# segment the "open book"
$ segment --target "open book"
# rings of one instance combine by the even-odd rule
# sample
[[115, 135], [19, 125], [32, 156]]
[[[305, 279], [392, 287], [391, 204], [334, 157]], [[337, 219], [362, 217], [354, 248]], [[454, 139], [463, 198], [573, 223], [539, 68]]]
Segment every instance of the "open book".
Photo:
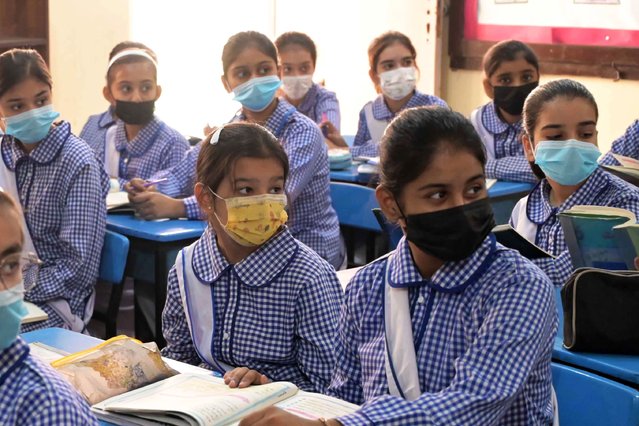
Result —
[[597, 206], [573, 206], [572, 208], [559, 214], [560, 222], [564, 232], [564, 237], [570, 253], [572, 262], [574, 267], [592, 267], [604, 269], [623, 270], [628, 269], [627, 258], [623, 253], [620, 242], [621, 234], [613, 229], [621, 225], [628, 226], [636, 224], [636, 216], [630, 211], [620, 208]]
[[94, 405], [92, 409], [98, 418], [123, 424], [138, 425], [151, 425], [159, 423], [175, 425], [228, 425], [237, 422], [250, 413], [270, 406], [275, 405], [304, 418], [334, 417], [351, 413], [357, 410], [359, 406], [327, 396], [299, 391], [294, 384], [286, 382], [277, 382], [240, 389], [232, 389], [223, 383], [223, 379], [203, 374], [184, 373], [106, 400]]
[[48, 319], [48, 314], [36, 305], [28, 301], [24, 301], [24, 304], [27, 310], [27, 316], [23, 317], [21, 323], [26, 324], [36, 322], [44, 321]]
[[106, 201], [107, 210], [109, 213], [120, 212], [132, 212], [133, 210], [129, 202], [128, 193], [123, 191], [116, 192], [110, 192], [107, 194]]
[[492, 231], [495, 235], [498, 242], [506, 247], [514, 249], [520, 252], [521, 255], [529, 259], [549, 258], [553, 258], [555, 257], [528, 240], [522, 235], [517, 232], [510, 224], [502, 224], [496, 226]]
[[639, 160], [629, 157], [624, 156], [617, 154], [613, 154], [613, 157], [621, 164], [620, 166], [610, 165], [602, 165], [603, 168], [613, 174], [639, 187]]

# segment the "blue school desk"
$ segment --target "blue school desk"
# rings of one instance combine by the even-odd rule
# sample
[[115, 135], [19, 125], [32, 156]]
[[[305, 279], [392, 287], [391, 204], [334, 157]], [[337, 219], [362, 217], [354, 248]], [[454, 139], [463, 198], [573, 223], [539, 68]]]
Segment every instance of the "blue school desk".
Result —
[[376, 179], [377, 175], [366, 174], [362, 174], [358, 173], [358, 169], [359, 163], [354, 163], [348, 168], [341, 170], [330, 170], [330, 180], [335, 181], [353, 183], [368, 185], [371, 179]]
[[613, 380], [624, 382], [635, 388], [639, 388], [639, 355], [633, 355], [606, 354], [598, 353], [576, 352], [567, 350], [563, 346], [563, 311], [561, 303], [560, 289], [556, 288], [556, 295], [557, 309], [559, 317], [559, 326], [557, 336], [554, 343], [552, 358], [566, 364], [606, 376]]
[[180, 220], [146, 221], [135, 217], [131, 214], [107, 214], [107, 229], [125, 236], [130, 240], [130, 247], [125, 275], [134, 278], [135, 321], [135, 334], [137, 338], [143, 341], [155, 340], [160, 347], [165, 346], [161, 331], [161, 318], [166, 298], [167, 280], [169, 270], [174, 263], [177, 251], [190, 244], [201, 236], [206, 226], [206, 222], [194, 220]]

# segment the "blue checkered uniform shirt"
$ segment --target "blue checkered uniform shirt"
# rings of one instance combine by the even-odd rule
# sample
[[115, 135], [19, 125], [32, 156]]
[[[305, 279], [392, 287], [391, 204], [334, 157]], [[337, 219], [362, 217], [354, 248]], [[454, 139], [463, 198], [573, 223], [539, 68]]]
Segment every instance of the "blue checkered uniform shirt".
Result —
[[80, 138], [87, 142], [88, 145], [96, 152], [96, 156], [101, 164], [104, 163], [104, 149], [106, 141], [106, 134], [108, 129], [116, 123], [116, 122], [112, 114], [113, 111], [110, 107], [108, 110], [100, 114], [91, 115], [88, 119], [79, 135]]
[[618, 154], [636, 159], [639, 159], [639, 120], [635, 120], [625, 131], [624, 135], [615, 140], [612, 144], [611, 150], [599, 160], [601, 164], [610, 165], [619, 165], [619, 162], [611, 154]]
[[335, 93], [330, 91], [316, 83], [314, 83], [307, 93], [297, 109], [301, 113], [308, 117], [317, 124], [322, 123], [322, 114], [325, 113], [329, 122], [330, 121], [339, 131], [341, 122], [339, 103]]
[[[342, 297], [342, 291], [333, 268], [305, 245], [294, 239], [286, 228], [245, 259], [234, 265], [228, 263], [218, 248], [212, 228], [207, 228], [194, 249], [192, 266], [199, 280], [210, 285], [215, 308], [214, 353], [217, 359], [234, 366], [245, 366], [259, 371], [275, 381], [282, 380], [293, 382], [302, 389], [323, 392], [328, 386], [334, 365], [333, 347]], [[176, 270], [174, 266], [169, 275], [167, 300], [162, 317], [163, 333], [168, 345], [161, 352], [165, 356], [192, 364], [203, 362], [196, 352], [186, 320], [179, 289]]]
[[523, 146], [520, 139], [522, 131], [522, 120], [512, 124], [506, 123], [499, 117], [495, 106], [492, 101], [481, 107], [479, 112], [482, 126], [494, 137], [494, 145], [495, 159], [488, 159], [485, 169], [487, 177], [501, 180], [536, 183], [538, 179], [533, 173], [524, 152]]
[[44, 426], [73, 425], [84, 426], [99, 425], [85, 400], [56, 372], [49, 366], [36, 359], [30, 355], [28, 346], [19, 336], [12, 345], [5, 349], [0, 351], [0, 425], [39, 425]]
[[[379, 141], [373, 141], [368, 128], [366, 116], [364, 107], [359, 115], [358, 129], [351, 150], [353, 156], [365, 156], [374, 157], [379, 155]], [[445, 101], [433, 95], [430, 95], [415, 91], [413, 95], [399, 112], [413, 107], [434, 105], [435, 106], [448, 107]], [[387, 106], [381, 93], [373, 102], [372, 110], [374, 118], [389, 122], [396, 116]]]
[[[601, 169], [597, 169], [578, 190], [574, 193], [559, 207], [553, 207], [550, 203], [550, 186], [544, 178], [521, 203], [525, 203], [526, 215], [530, 221], [537, 225], [537, 231], [534, 243], [544, 250], [558, 257], [554, 259], [548, 258], [533, 260], [550, 278], [556, 286], [562, 286], [574, 270], [559, 219], [558, 214], [576, 205], [595, 205], [621, 208], [629, 210], [639, 217], [639, 189], [632, 185]], [[513, 215], [510, 222], [513, 227], [517, 227], [516, 219]]]
[[[345, 425], [395, 424], [400, 425], [514, 425], [551, 424], [553, 416], [551, 398], [551, 352], [557, 328], [557, 315], [552, 284], [541, 271], [517, 252], [496, 244], [490, 235], [470, 257], [462, 261], [445, 263], [429, 280], [424, 280], [413, 261], [408, 244], [404, 237], [394, 252], [364, 267], [349, 283], [341, 313], [336, 352], [336, 368], [328, 393], [364, 406], [358, 412], [338, 419]], [[383, 299], [385, 267], [389, 268], [391, 283], [409, 287], [409, 301], [420, 387], [423, 395], [411, 402], [390, 394], [385, 370], [385, 341]], [[481, 264], [492, 254], [493, 260], [489, 267]]]
[[100, 167], [88, 146], [70, 132], [70, 124], [63, 122], [50, 131], [44, 140], [29, 154], [24, 153], [16, 144], [12, 137], [5, 135], [2, 141], [1, 152], [3, 160], [9, 169], [15, 171], [17, 186], [26, 221], [38, 255], [43, 262], [36, 286], [26, 294], [26, 299], [40, 306], [50, 316], [47, 321], [23, 325], [22, 332], [36, 328], [65, 327], [62, 319], [45, 302], [59, 297], [68, 300], [73, 314], [83, 317], [86, 300], [91, 295], [97, 277], [101, 250], [105, 231], [106, 209], [100, 177]]
[[[343, 259], [343, 253], [337, 216], [332, 206], [330, 195], [330, 181], [327, 149], [319, 128], [307, 117], [296, 111], [290, 112], [294, 107], [284, 100], [280, 99], [277, 107], [264, 126], [277, 137], [288, 155], [290, 170], [286, 185], [286, 191], [289, 198], [289, 218], [288, 225], [293, 236], [313, 249], [322, 257], [334, 265], [340, 265]], [[196, 198], [192, 196], [195, 179], [197, 158], [200, 150], [198, 146], [191, 149], [180, 163], [172, 169], [156, 174], [152, 178], [169, 177], [168, 181], [158, 186], [159, 190], [169, 196], [188, 196], [184, 201], [188, 217], [194, 219], [202, 218]], [[242, 121], [246, 118], [240, 113], [232, 121]]]

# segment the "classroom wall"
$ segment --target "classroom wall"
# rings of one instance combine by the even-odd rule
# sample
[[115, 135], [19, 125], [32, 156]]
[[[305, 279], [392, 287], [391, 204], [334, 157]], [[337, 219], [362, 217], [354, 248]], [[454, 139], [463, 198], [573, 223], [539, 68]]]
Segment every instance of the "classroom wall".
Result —
[[[599, 145], [602, 152], [608, 151], [613, 140], [624, 133], [627, 126], [639, 117], [639, 81], [614, 81], [600, 78], [553, 75], [542, 75], [541, 82], [562, 78], [571, 78], [581, 81], [593, 94], [599, 107], [598, 137]], [[483, 73], [479, 71], [459, 70], [450, 70], [448, 66], [449, 61], [445, 60], [443, 65], [444, 69], [443, 95], [451, 107], [466, 115], [479, 105], [489, 101], [488, 97], [484, 94], [482, 85]]]
[[49, 9], [50, 65], [54, 84], [53, 93], [53, 100], [55, 107], [61, 114], [62, 118], [70, 122], [74, 133], [78, 135], [88, 116], [103, 111], [109, 106], [102, 96], [108, 53], [115, 44], [129, 38], [129, 0], [49, 0]]

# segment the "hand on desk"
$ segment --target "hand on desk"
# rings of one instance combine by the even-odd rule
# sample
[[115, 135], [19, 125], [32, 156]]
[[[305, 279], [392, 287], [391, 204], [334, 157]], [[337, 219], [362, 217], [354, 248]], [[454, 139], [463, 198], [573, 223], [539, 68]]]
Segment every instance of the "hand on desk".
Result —
[[336, 148], [348, 148], [348, 145], [344, 139], [341, 135], [338, 129], [329, 121], [325, 121], [319, 124], [321, 130], [325, 137], [325, 141], [329, 149]]
[[153, 220], [165, 218], [179, 218], [186, 217], [186, 208], [183, 200], [172, 198], [158, 192], [152, 191], [147, 191], [143, 192], [129, 192], [129, 200], [138, 215], [145, 220]]
[[329, 419], [324, 421], [318, 420], [311, 420], [300, 417], [275, 407], [268, 407], [268, 408], [261, 410], [246, 417], [239, 423], [239, 426], [248, 426], [252, 425], [261, 426], [297, 426], [321, 426], [325, 425], [332, 426], [337, 426], [342, 424], [334, 419]]
[[224, 378], [224, 382], [231, 388], [245, 388], [251, 385], [259, 385], [271, 382], [271, 380], [266, 376], [255, 370], [252, 370], [246, 367], [239, 367], [225, 373]]

